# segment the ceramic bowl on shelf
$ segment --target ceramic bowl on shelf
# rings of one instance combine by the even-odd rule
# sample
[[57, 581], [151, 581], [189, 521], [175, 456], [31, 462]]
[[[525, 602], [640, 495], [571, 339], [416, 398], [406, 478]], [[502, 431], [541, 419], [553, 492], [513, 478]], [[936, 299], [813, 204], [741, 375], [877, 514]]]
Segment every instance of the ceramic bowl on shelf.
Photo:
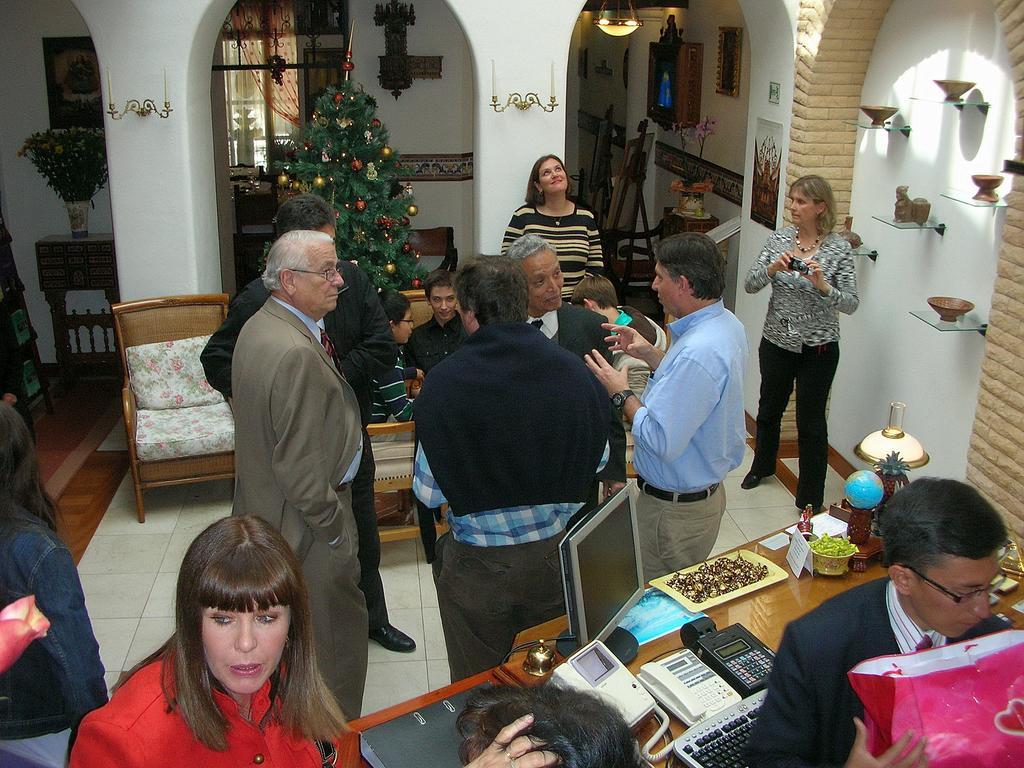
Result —
[[861, 105], [860, 110], [866, 114], [872, 121], [872, 126], [883, 126], [888, 119], [898, 112], [898, 107], [875, 105]]
[[960, 317], [970, 311], [974, 308], [974, 304], [966, 300], [954, 297], [934, 296], [928, 298], [927, 302], [932, 309], [937, 313], [942, 321], [950, 322], [954, 322]]
[[978, 191], [973, 197], [974, 200], [993, 203], [999, 201], [999, 195], [995, 190], [1001, 185], [1004, 179], [1003, 175], [993, 174], [976, 174], [971, 177], [974, 184], [978, 187]]
[[974, 82], [955, 80], [934, 80], [937, 86], [942, 89], [945, 95], [945, 100], [952, 102], [960, 101], [965, 93], [975, 86]]

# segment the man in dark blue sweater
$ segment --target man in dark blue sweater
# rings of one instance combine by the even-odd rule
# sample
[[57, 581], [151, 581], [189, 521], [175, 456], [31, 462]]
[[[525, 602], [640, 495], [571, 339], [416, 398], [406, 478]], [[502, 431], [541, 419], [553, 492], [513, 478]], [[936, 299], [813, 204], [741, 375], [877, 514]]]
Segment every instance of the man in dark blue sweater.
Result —
[[506, 257], [485, 257], [461, 267], [455, 285], [460, 315], [469, 335], [460, 348], [434, 367], [413, 407], [420, 444], [414, 472], [414, 493], [431, 509], [448, 501], [450, 532], [438, 539], [433, 569], [452, 682], [499, 664], [511, 647], [515, 633], [564, 613], [557, 546], [569, 518], [580, 509], [608, 455], [607, 396], [577, 356], [550, 342], [540, 330], [527, 323], [527, 284], [521, 266]]
[[839, 595], [787, 626], [769, 679], [768, 694], [747, 748], [751, 768], [806, 768], [810, 766], [844, 766], [848, 768], [914, 768], [927, 763], [920, 734], [904, 734], [883, 754], [874, 758], [867, 749], [862, 705], [848, 681], [847, 672], [863, 660], [885, 655], [906, 653], [1008, 628], [1008, 622], [990, 615], [987, 586], [999, 570], [999, 553], [1007, 539], [1006, 527], [996, 510], [972, 487], [956, 480], [920, 478], [893, 496], [883, 509], [880, 520], [888, 577], [864, 584]]

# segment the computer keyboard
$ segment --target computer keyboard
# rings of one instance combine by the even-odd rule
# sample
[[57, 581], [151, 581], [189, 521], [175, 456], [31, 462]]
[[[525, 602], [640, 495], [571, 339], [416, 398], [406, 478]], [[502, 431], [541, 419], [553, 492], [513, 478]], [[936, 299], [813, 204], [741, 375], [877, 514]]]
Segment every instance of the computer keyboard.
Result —
[[689, 728], [674, 744], [674, 754], [684, 765], [693, 768], [747, 768], [744, 751], [749, 735], [767, 691], [762, 690], [697, 724]]

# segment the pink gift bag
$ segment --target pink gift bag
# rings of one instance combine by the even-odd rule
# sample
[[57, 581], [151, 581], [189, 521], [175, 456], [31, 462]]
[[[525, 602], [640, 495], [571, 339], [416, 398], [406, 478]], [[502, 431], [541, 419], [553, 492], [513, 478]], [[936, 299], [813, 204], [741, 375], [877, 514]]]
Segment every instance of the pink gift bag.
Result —
[[868, 748], [877, 757], [909, 729], [927, 737], [928, 768], [1020, 768], [1024, 763], [1024, 631], [1009, 630], [978, 638], [906, 655], [885, 656], [864, 661], [849, 671], [848, 678], [864, 706], [869, 737]]

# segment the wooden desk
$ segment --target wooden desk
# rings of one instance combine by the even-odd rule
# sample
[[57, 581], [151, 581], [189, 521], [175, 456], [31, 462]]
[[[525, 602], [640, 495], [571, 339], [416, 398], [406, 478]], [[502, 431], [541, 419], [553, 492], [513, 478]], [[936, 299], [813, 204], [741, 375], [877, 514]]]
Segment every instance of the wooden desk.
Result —
[[[790, 574], [788, 579], [736, 600], [706, 611], [720, 629], [739, 622], [776, 651], [786, 625], [830, 598], [853, 587], [884, 576], [885, 568], [873, 561], [863, 573], [850, 572], [842, 577], [806, 576], [798, 580]], [[508, 663], [445, 687], [351, 722], [352, 733], [342, 736], [340, 750], [343, 765], [366, 765], [359, 757], [358, 732], [403, 715], [484, 682], [504, 684], [536, 685], [547, 679], [528, 676], [521, 669], [527, 650], [513, 656]], [[643, 663], [682, 647], [678, 633], [674, 632], [641, 646], [637, 658], [627, 666], [635, 674]], [[564, 616], [522, 632], [515, 639], [515, 645], [538, 639], [555, 639], [568, 625]], [[1022, 597], [1016, 592], [1002, 598], [992, 611], [1008, 616], [1016, 629], [1024, 629], [1024, 616], [1010, 607]], [[751, 550], [790, 571], [785, 560], [786, 548], [772, 551], [752, 542], [738, 548]], [[654, 731], [654, 721], [650, 721], [641, 729], [638, 739], [643, 743]], [[673, 719], [671, 730], [674, 739], [685, 731], [685, 725]], [[565, 660], [556, 654], [557, 663]]]

